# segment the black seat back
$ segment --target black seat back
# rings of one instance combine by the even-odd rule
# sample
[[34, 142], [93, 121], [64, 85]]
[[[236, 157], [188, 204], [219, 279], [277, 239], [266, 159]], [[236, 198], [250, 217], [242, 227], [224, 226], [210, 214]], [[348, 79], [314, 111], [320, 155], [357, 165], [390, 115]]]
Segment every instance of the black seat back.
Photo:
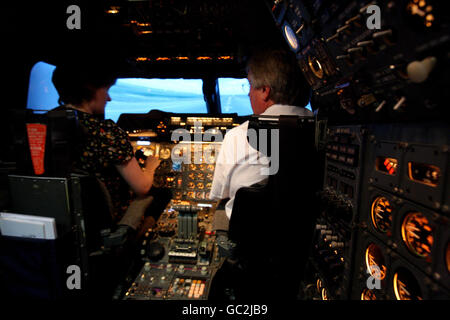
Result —
[[[237, 190], [229, 227], [229, 238], [236, 243], [235, 258], [238, 262], [241, 280], [239, 284], [240, 296], [244, 298], [251, 298], [260, 293], [265, 298], [272, 296], [274, 298], [294, 298], [297, 293], [312, 241], [317, 202], [315, 196], [320, 183], [317, 178], [317, 153], [315, 143], [315, 123], [313, 118], [303, 118], [292, 116], [280, 116], [279, 121], [271, 122], [264, 122], [256, 120], [250, 122], [249, 128], [279, 130], [279, 168], [277, 173], [268, 177], [267, 184], [258, 184]], [[272, 158], [276, 151], [273, 146], [268, 152]], [[270, 282], [272, 291], [262, 288]], [[267, 279], [263, 283], [260, 279]]]
[[[3, 247], [0, 253], [0, 275], [5, 278], [17, 279], [3, 289], [12, 295], [19, 297], [46, 298], [60, 298], [68, 294], [85, 295], [88, 291], [93, 276], [90, 256], [100, 250], [102, 243], [101, 230], [112, 228], [111, 209], [108, 192], [97, 178], [74, 169], [74, 161], [79, 154], [79, 148], [84, 141], [83, 128], [79, 125], [76, 110], [54, 110], [46, 114], [27, 118], [26, 135], [28, 132], [27, 149], [35, 143], [30, 138], [30, 128], [38, 128], [34, 124], [46, 126], [44, 159], [39, 159], [30, 170], [31, 163], [26, 167], [19, 168], [17, 174], [8, 176], [11, 200], [8, 210], [14, 213], [50, 217], [55, 218], [58, 237], [56, 241], [8, 237], [1, 238]], [[66, 268], [71, 264], [81, 267], [83, 291], [68, 291], [66, 285]], [[41, 279], [39, 283], [26, 279]], [[58, 270], [57, 274], [50, 270]], [[38, 137], [42, 137], [41, 132]], [[46, 263], [36, 263], [41, 261]]]

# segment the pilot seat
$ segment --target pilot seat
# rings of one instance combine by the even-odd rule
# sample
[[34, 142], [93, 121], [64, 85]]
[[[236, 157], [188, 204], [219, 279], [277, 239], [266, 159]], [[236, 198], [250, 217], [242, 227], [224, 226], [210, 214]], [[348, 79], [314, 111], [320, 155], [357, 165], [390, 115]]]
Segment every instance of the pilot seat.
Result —
[[[315, 142], [315, 121], [312, 117], [282, 116], [273, 119], [250, 119], [249, 128], [255, 129], [257, 133], [262, 129], [279, 129], [279, 169], [276, 174], [268, 176], [268, 180], [251, 186], [239, 189], [236, 194], [228, 229], [227, 256], [221, 268], [216, 274], [211, 290], [211, 299], [224, 300], [253, 300], [263, 301], [298, 299], [300, 284], [311, 247], [316, 214], [318, 183], [318, 155]], [[271, 151], [269, 147], [267, 151], [270, 156]], [[249, 141], [252, 147], [258, 148]], [[258, 135], [259, 143], [262, 137]], [[268, 146], [272, 145], [269, 139]], [[272, 136], [267, 134], [268, 139]]]

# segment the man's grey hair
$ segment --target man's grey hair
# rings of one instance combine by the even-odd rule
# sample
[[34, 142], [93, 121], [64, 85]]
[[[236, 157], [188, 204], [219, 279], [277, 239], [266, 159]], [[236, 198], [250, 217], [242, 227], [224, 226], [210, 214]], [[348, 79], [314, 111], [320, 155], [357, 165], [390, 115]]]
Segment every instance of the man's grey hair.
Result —
[[311, 90], [302, 73], [296, 58], [292, 52], [279, 49], [271, 49], [257, 52], [250, 58], [247, 64], [247, 71], [250, 84], [253, 88], [260, 88], [267, 85], [271, 88], [269, 98], [278, 104], [294, 105], [302, 107], [306, 106], [310, 99]]

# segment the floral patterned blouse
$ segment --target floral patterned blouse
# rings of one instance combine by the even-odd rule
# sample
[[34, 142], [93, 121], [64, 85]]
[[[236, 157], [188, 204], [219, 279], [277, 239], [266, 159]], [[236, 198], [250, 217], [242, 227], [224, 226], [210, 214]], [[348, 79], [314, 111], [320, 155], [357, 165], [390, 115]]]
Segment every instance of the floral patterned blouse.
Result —
[[131, 189], [119, 173], [115, 166], [125, 164], [134, 157], [134, 153], [128, 137], [127, 133], [111, 120], [105, 120], [97, 116], [82, 112], [77, 110], [79, 122], [85, 132], [85, 138], [80, 149], [81, 155], [75, 162], [74, 167], [97, 177], [104, 183], [110, 194], [114, 210], [113, 215], [113, 220], [117, 223], [123, 215], [128, 207], [132, 197]]

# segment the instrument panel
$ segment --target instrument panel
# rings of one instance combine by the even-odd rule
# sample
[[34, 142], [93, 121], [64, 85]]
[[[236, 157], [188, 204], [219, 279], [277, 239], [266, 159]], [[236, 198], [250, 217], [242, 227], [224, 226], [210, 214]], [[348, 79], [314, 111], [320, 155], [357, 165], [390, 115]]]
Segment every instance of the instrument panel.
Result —
[[[154, 175], [154, 187], [171, 189], [172, 198], [153, 228], [149, 228], [145, 234], [140, 249], [140, 259], [143, 265], [135, 279], [123, 296], [123, 300], [207, 300], [212, 278], [219, 267], [221, 261], [215, 241], [216, 237], [212, 225], [217, 202], [209, 199], [214, 173], [216, 160], [221, 146], [221, 139], [213, 140], [210, 136], [219, 136], [229, 129], [236, 125], [233, 118], [199, 117], [188, 115], [184, 116], [172, 116], [167, 119], [151, 120], [141, 116], [141, 125], [152, 129], [143, 129], [129, 128], [128, 134], [140, 167], [144, 167], [147, 156], [157, 156], [161, 162]], [[182, 137], [181, 141], [172, 141], [173, 136]], [[130, 122], [136, 124], [135, 119], [127, 118]]]
[[178, 143], [151, 142], [149, 137], [141, 133], [138, 140], [132, 140], [131, 143], [135, 151], [136, 158], [141, 166], [144, 167], [146, 157], [151, 156], [159, 157], [161, 162], [155, 173], [154, 180], [154, 186], [159, 187], [163, 187], [171, 189], [175, 200], [185, 200], [208, 201], [214, 174], [216, 158], [220, 149], [221, 144], [212, 142], [192, 143], [186, 143], [182, 142]]

